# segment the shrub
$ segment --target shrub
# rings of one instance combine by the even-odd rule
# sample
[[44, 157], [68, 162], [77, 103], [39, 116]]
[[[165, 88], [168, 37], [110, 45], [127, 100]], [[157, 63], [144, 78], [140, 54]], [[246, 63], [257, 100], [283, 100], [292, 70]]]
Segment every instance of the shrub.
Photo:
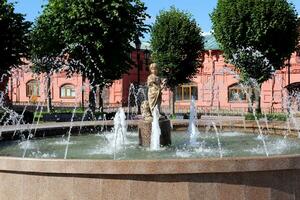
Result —
[[[286, 121], [287, 119], [287, 115], [284, 113], [268, 113], [270, 114], [266, 114], [267, 119], [270, 121]], [[249, 113], [245, 115], [245, 119], [248, 120], [255, 120], [255, 118], [253, 114], [251, 113]], [[256, 116], [258, 120], [261, 119], [265, 118], [265, 115], [263, 114], [256, 114]]]

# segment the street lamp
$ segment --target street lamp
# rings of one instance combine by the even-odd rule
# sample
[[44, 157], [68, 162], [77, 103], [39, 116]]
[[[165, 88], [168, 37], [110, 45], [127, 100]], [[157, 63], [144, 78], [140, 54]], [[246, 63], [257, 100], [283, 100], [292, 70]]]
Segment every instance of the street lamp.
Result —
[[150, 65], [149, 64], [150, 58], [150, 52], [147, 48], [145, 51], [144, 49], [144, 57], [146, 66]]
[[137, 80], [139, 86], [140, 84], [140, 56], [141, 42], [138, 36], [137, 36], [135, 40], [135, 44], [137, 57]]
[[272, 78], [272, 84], [271, 93], [272, 97], [270, 111], [272, 114], [274, 110], [275, 97], [274, 99], [274, 90], [276, 78], [275, 76], [276, 72], [275, 68], [272, 66], [271, 69], [270, 73]]

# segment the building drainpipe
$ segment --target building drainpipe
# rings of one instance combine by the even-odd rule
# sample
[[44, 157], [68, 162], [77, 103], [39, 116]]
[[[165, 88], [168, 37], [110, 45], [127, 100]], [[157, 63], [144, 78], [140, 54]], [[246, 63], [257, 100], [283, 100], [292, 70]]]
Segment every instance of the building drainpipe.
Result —
[[11, 82], [10, 80], [11, 84], [11, 92], [10, 90], [11, 95], [10, 93], [11, 99], [11, 103], [13, 106], [13, 77], [10, 77]]
[[290, 84], [290, 75], [291, 73], [290, 68], [291, 66], [290, 61], [290, 57], [288, 60], [288, 87]]
[[274, 90], [276, 79], [276, 74], [274, 73], [272, 77], [272, 86], [271, 91], [272, 95], [271, 106], [270, 112], [273, 113], [274, 111], [274, 102], [275, 104]]
[[212, 82], [211, 86], [212, 94], [211, 106], [212, 108], [214, 104], [215, 92], [214, 94], [215, 80], [215, 64], [216, 60], [213, 60], [212, 65], [212, 72], [211, 76], [212, 78]]
[[[291, 57], [289, 57], [287, 66], [288, 68], [288, 83], [287, 87], [288, 85], [287, 89], [287, 93], [289, 96], [289, 88], [288, 87], [290, 86], [291, 80], [290, 82], [290, 77], [291, 71], [290, 70], [291, 66], [290, 61]], [[290, 107], [291, 105], [289, 100], [288, 102], [288, 106], [287, 110], [290, 115]]]
[[212, 94], [211, 103], [211, 110], [212, 108], [214, 103], [215, 93], [214, 95], [215, 79], [215, 63], [218, 62], [218, 57], [216, 54], [216, 59], [214, 59], [212, 54], [212, 50], [209, 51], [210, 57], [213, 61], [212, 62], [212, 69], [211, 78], [212, 82], [211, 87], [211, 96]]

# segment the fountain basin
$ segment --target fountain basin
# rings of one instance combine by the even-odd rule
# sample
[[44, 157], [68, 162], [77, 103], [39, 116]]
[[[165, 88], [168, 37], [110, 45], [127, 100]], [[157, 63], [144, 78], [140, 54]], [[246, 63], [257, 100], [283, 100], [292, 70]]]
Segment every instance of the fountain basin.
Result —
[[[1, 127], [0, 131], [3, 138], [9, 140], [13, 139], [13, 135], [18, 136], [18, 134], [14, 134], [21, 132], [25, 134], [31, 129], [33, 130], [36, 129], [36, 137], [45, 136], [62, 135], [66, 133], [70, 128], [70, 122], [55, 122], [57, 123], [52, 123], [33, 125], [29, 124], [21, 125], [18, 127], [10, 125], [5, 127]], [[248, 133], [257, 133], [258, 131], [257, 125], [255, 121], [248, 120], [246, 121], [231, 119], [225, 120], [220, 121], [216, 121], [216, 125], [220, 131], [238, 131]], [[78, 134], [78, 131], [81, 129], [89, 131], [91, 130], [93, 131], [98, 128], [105, 126], [110, 129], [113, 125], [113, 121], [109, 120], [107, 121], [95, 121], [73, 122], [73, 126], [71, 130], [72, 134]], [[298, 137], [298, 131], [296, 127], [292, 127], [288, 131], [286, 122], [269, 122], [268, 127], [268, 134], [275, 135], [284, 135], [288, 134], [289, 136]], [[189, 120], [171, 120], [173, 130], [182, 130], [186, 131], [189, 124]], [[207, 127], [212, 125], [210, 120], [198, 120], [198, 127], [201, 132], [205, 131]], [[130, 128], [137, 129], [138, 125], [138, 120], [127, 120], [128, 126]], [[260, 122], [262, 129], [267, 129], [265, 122]]]
[[[0, 157], [0, 199], [37, 199], [41, 200], [66, 199], [82, 200], [105, 199], [138, 199], [178, 199], [182, 200], [195, 199], [216, 199], [244, 200], [261, 199], [300, 199], [300, 155], [289, 155], [266, 157], [239, 157], [217, 158], [149, 160], [115, 160], [57, 159], [35, 159], [8, 157]], [[255, 131], [255, 123], [248, 122], [245, 126], [241, 123], [222, 123], [222, 130], [231, 129], [246, 129], [250, 132]], [[45, 131], [52, 132], [57, 129], [63, 128], [62, 124], [49, 125], [36, 131]], [[274, 133], [283, 134], [284, 124], [274, 124], [268, 126], [274, 128]], [[172, 123], [177, 129], [186, 128], [187, 122]], [[85, 126], [95, 127], [96, 122], [91, 122]], [[8, 126], [5, 134], [11, 135]]]
[[[151, 121], [147, 121], [141, 120], [138, 124], [139, 141], [139, 145], [146, 147], [149, 147], [151, 142], [152, 123]], [[171, 145], [171, 131], [170, 120], [166, 119], [159, 121], [159, 125], [161, 130], [160, 141], [160, 145], [165, 146]]]
[[237, 158], [209, 159], [151, 160], [124, 160], [120, 161], [104, 160], [71, 160], [49, 159], [29, 159], [0, 157], [0, 199], [76, 199], [80, 200], [85, 199], [91, 200], [96, 199], [172, 199], [240, 199], [300, 199], [300, 154], [292, 156], [257, 157]]

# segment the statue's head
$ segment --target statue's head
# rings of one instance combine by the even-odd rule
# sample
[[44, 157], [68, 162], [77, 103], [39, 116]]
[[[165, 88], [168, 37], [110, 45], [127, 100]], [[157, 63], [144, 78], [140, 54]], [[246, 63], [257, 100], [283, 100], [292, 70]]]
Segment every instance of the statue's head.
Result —
[[152, 63], [149, 68], [151, 73], [151, 74], [158, 75], [158, 71], [157, 64], [156, 63]]

